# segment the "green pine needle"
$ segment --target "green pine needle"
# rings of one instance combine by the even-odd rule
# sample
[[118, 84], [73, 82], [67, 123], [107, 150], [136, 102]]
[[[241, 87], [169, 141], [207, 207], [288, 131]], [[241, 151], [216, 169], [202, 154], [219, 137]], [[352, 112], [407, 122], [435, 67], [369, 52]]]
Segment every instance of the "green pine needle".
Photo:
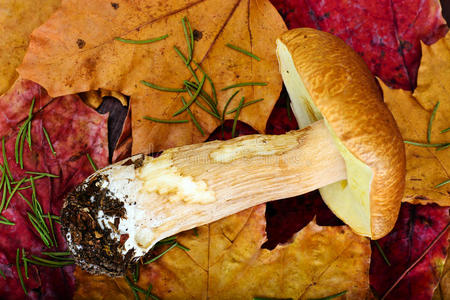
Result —
[[243, 83], [234, 84], [221, 89], [223, 91], [234, 88], [238, 87], [251, 86], [267, 86], [267, 83], [263, 82], [241, 82]]
[[186, 92], [186, 90], [184, 89], [171, 88], [159, 86], [152, 83], [148, 82], [144, 80], [141, 80], [140, 82], [145, 85], [151, 88], [162, 91], [169, 92]]
[[404, 143], [416, 146], [425, 147], [433, 148], [434, 147], [436, 148], [441, 147], [448, 146], [450, 143], [443, 143], [435, 144], [423, 143], [411, 141], [404, 141]]
[[450, 183], [450, 179], [448, 179], [436, 185], [435, 188], [438, 188]]
[[155, 122], [159, 123], [176, 124], [183, 123], [187, 123], [190, 121], [186, 120], [182, 119], [183, 120], [176, 120], [160, 119], [152, 117], [146, 116], [144, 116], [143, 119], [144, 119]]
[[22, 258], [24, 266], [25, 278], [28, 279], [29, 279], [28, 272], [28, 264], [25, 258], [26, 258], [26, 254], [24, 249], [22, 247]]
[[86, 155], [88, 159], [88, 160], [92, 167], [94, 171], [97, 171], [98, 169], [95, 163], [91, 157], [89, 153], [86, 153]]
[[237, 108], [233, 122], [232, 131], [232, 138], [236, 137], [235, 136], [235, 132], [237, 123], [242, 107], [244, 103], [244, 97], [242, 97], [238, 107]]
[[[192, 112], [188, 107], [187, 110], [187, 111], [192, 121], [203, 137], [205, 134], [202, 128], [195, 117]], [[184, 106], [186, 106], [187, 105], [185, 100], [183, 96], [181, 96], [181, 99]]]
[[23, 182], [24, 182], [25, 178], [22, 178], [18, 183], [13, 189], [8, 198], [6, 202], [4, 210], [6, 210], [8, 207], [11, 200], [17, 191], [20, 187]]
[[430, 143], [431, 143], [431, 138], [432, 124], [435, 118], [436, 113], [440, 103], [439, 100], [434, 107], [434, 108], [431, 114], [428, 125], [427, 134], [427, 142]]
[[48, 144], [53, 155], [56, 157], [56, 153], [51, 142], [51, 140], [47, 131], [44, 126], [42, 126], [43, 132], [46, 138]]
[[200, 93], [203, 87], [206, 77], [204, 75], [196, 91], [187, 104], [185, 102], [182, 108], [175, 112], [172, 116], [174, 117], [180, 114], [190, 107], [196, 100]]
[[12, 177], [8, 162], [6, 154], [5, 139], [5, 137], [3, 137], [2, 140], [2, 151], [4, 166], [6, 170], [8, 177], [12, 179], [14, 177]]
[[[28, 171], [25, 172], [25, 173], [33, 175], [40, 175], [32, 179], [34, 179], [34, 180], [45, 177], [55, 178], [59, 178], [59, 176], [54, 174], [42, 172]], [[31, 181], [31, 179], [27, 180], [30, 181]]]
[[167, 34], [156, 38], [153, 38], [145, 40], [138, 40], [126, 39], [118, 37], [115, 37], [114, 39], [121, 42], [131, 44], [145, 44], [152, 43], [158, 41], [160, 41], [166, 39], [169, 35]]
[[16, 266], [19, 279], [20, 283], [25, 294], [28, 295], [26, 287], [22, 276], [22, 272], [21, 271], [19, 262], [20, 254], [19, 248], [17, 248], [16, 259]]
[[258, 61], [262, 60], [257, 56], [252, 53], [237, 46], [227, 43], [226, 46], [237, 51], [242, 53], [255, 59]]
[[149, 264], [157, 260], [171, 250], [175, 247], [176, 247], [178, 243], [176, 242], [174, 242], [171, 246], [155, 257], [154, 257], [143, 264]]
[[385, 254], [382, 248], [379, 244], [378, 241], [374, 240], [376, 241], [374, 241], [376, 246], [380, 253], [383, 258], [383, 259], [388, 266], [389, 266], [390, 268], [391, 264], [389, 260]]
[[[260, 98], [260, 99], [253, 100], [245, 103], [245, 104], [242, 105], [241, 109], [248, 106], [253, 104], [264, 100], [264, 98]], [[237, 107], [227, 112], [227, 114], [230, 114], [237, 111], [238, 108]]]

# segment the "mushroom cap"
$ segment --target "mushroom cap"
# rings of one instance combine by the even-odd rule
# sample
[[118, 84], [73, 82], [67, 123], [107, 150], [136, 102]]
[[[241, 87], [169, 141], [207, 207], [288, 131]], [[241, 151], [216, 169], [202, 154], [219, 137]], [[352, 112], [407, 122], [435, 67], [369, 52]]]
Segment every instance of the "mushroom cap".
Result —
[[392, 115], [384, 103], [381, 91], [374, 77], [360, 56], [343, 41], [334, 35], [318, 30], [307, 28], [298, 28], [286, 32], [280, 36], [277, 42], [285, 45], [291, 55], [295, 68], [312, 100], [313, 104], [312, 111], [316, 109], [320, 112], [318, 118], [323, 117], [331, 130], [342, 144], [351, 154], [365, 165], [369, 167], [373, 174], [369, 187], [370, 211], [370, 234], [364, 234], [374, 239], [381, 238], [391, 231], [397, 219], [404, 191], [406, 170], [405, 147], [399, 130]]

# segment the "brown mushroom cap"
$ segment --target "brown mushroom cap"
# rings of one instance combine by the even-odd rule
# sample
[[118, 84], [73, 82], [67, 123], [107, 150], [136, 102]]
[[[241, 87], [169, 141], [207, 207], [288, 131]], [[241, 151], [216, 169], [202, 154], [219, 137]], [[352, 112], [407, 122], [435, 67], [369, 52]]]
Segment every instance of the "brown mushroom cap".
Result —
[[309, 28], [300, 28], [285, 32], [278, 40], [285, 45], [290, 53], [296, 69], [316, 108], [327, 122], [329, 126], [348, 151], [372, 170], [373, 175], [370, 187], [370, 219], [371, 239], [377, 239], [383, 237], [394, 227], [399, 211], [404, 190], [406, 168], [404, 144], [401, 135], [392, 115], [384, 103], [381, 91], [374, 77], [360, 56], [343, 41], [332, 34]]

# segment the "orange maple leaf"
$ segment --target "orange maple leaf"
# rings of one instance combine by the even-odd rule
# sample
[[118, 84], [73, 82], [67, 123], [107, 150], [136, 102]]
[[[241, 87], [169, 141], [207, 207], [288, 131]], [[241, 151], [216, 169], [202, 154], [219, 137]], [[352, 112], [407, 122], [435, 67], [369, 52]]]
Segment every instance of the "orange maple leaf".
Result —
[[[450, 132], [440, 133], [450, 126], [450, 33], [430, 47], [422, 43], [422, 50], [423, 54], [419, 71], [417, 87], [413, 94], [408, 91], [391, 89], [380, 81], [381, 86], [383, 90], [385, 102], [393, 114], [402, 134], [404, 140], [427, 144], [429, 122], [433, 111], [437, 103], [439, 103], [431, 129], [430, 142], [434, 144], [444, 144], [450, 142]], [[406, 148], [407, 164], [406, 187], [404, 201], [416, 204], [436, 203], [443, 206], [450, 206], [450, 183], [437, 188], [435, 186], [450, 178], [450, 148], [428, 147], [423, 147], [407, 144]]]
[[20, 64], [25, 54], [29, 41], [29, 36], [32, 31], [41, 24], [59, 7], [61, 0], [29, 0], [25, 1], [7, 0], [2, 0], [0, 12], [0, 34], [2, 37], [0, 41], [0, 95], [6, 92], [13, 84], [18, 77], [16, 69]]
[[[160, 86], [179, 88], [183, 86], [183, 81], [193, 79], [186, 65], [174, 49], [174, 45], [188, 57], [187, 44], [181, 19], [187, 17], [193, 30], [194, 44], [193, 59], [199, 63], [212, 80], [217, 92], [217, 108], [221, 113], [229, 97], [238, 89], [221, 90], [233, 84], [247, 82], [265, 82], [268, 86], [245, 86], [232, 102], [228, 109], [236, 108], [242, 96], [248, 101], [264, 98], [264, 100], [243, 109], [239, 119], [263, 133], [268, 118], [279, 96], [282, 86], [275, 51], [275, 40], [286, 28], [284, 21], [268, 0], [188, 0], [173, 0], [164, 2], [148, 1], [133, 1], [112, 5], [111, 1], [72, 0], [64, 2], [61, 8], [43, 25], [33, 32], [29, 48], [22, 64], [18, 70], [21, 76], [39, 83], [53, 96], [77, 93], [101, 88], [121, 92], [131, 97], [133, 153], [159, 151], [167, 148], [204, 141], [221, 122], [195, 105], [190, 106], [204, 132], [203, 136], [192, 122], [181, 124], [164, 124], [143, 120], [144, 115], [162, 119], [170, 119], [174, 113], [183, 106], [179, 94], [160, 91], [145, 86], [139, 82], [144, 80]], [[140, 45], [125, 43], [115, 40], [116, 36], [134, 40], [143, 40], [168, 34], [167, 38], [150, 44]], [[250, 51], [260, 57], [260, 61], [230, 48], [225, 44], [231, 44]], [[203, 74], [193, 62], [192, 67], [200, 80]], [[207, 79], [204, 85], [206, 92], [212, 93], [211, 83]], [[174, 119], [190, 119], [187, 111]], [[226, 118], [233, 118], [233, 114], [226, 114]], [[183, 96], [188, 100], [188, 93]]]
[[[265, 224], [265, 205], [260, 205], [205, 226], [199, 227], [197, 237], [192, 230], [178, 235], [177, 240], [191, 251], [174, 248], [156, 261], [141, 268], [140, 278], [137, 285], [146, 288], [149, 284], [153, 285], [152, 293], [163, 299], [252, 299], [258, 297], [305, 299], [324, 297], [346, 291], [346, 299], [364, 299], [369, 291], [369, 281], [368, 274], [371, 254], [369, 240], [353, 233], [347, 226], [327, 227], [320, 227], [313, 221], [299, 232], [290, 243], [280, 245], [273, 250], [261, 249], [261, 245], [266, 241]], [[76, 275], [78, 286], [74, 299], [126, 299], [133, 296], [124, 278], [112, 279], [105, 276], [93, 276], [77, 268]]]

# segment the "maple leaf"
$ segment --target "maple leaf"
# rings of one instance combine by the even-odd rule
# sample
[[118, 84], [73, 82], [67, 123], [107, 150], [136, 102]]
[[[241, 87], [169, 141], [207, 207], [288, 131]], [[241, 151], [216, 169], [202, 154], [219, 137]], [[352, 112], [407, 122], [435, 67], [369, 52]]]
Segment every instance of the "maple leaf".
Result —
[[[90, 154], [97, 165], [101, 167], [108, 165], [107, 132], [107, 116], [102, 116], [88, 107], [75, 95], [52, 99], [40, 86], [33, 82], [19, 79], [9, 91], [0, 98], [0, 108], [2, 112], [0, 119], [0, 136], [5, 137], [5, 152], [11, 173], [16, 180], [28, 176], [24, 170], [55, 174], [58, 178], [43, 177], [35, 181], [37, 198], [44, 212], [59, 216], [65, 195], [94, 171], [89, 163], [86, 154]], [[6, 294], [9, 299], [24, 299], [24, 292], [20, 285], [17, 270], [15, 266], [16, 250], [23, 248], [28, 256], [33, 255], [41, 256], [41, 251], [46, 251], [42, 240], [32, 225], [27, 214], [31, 210], [27, 203], [16, 193], [12, 198], [8, 207], [1, 215], [16, 224], [12, 227], [0, 223], [0, 269], [5, 275], [5, 279], [0, 279], [0, 288], [2, 299]], [[73, 267], [69, 266], [62, 269], [43, 267], [29, 264], [30, 279], [24, 281], [31, 299], [60, 299], [72, 295], [74, 287]], [[28, 115], [33, 98], [35, 99], [34, 114], [31, 127], [32, 149], [25, 145], [23, 155], [24, 169], [15, 163], [15, 145], [18, 129]], [[65, 241], [60, 232], [60, 225], [54, 222], [57, 246], [48, 251], [65, 251]], [[57, 156], [52, 154], [49, 144], [43, 131], [44, 127], [48, 133]], [[20, 192], [28, 199], [32, 199], [32, 190], [26, 189]]]
[[[442, 133], [442, 131], [450, 126], [450, 100], [448, 96], [450, 92], [450, 33], [442, 39], [430, 46], [423, 44], [423, 55], [419, 69], [418, 86], [414, 93], [407, 91], [390, 89], [382, 81], [380, 84], [383, 90], [385, 102], [393, 114], [402, 134], [404, 140], [427, 143], [429, 122], [435, 106], [439, 102], [432, 124], [430, 142], [437, 144], [450, 142], [450, 132]], [[447, 149], [441, 150], [435, 147], [422, 147], [406, 144], [407, 167], [405, 201], [415, 204], [424, 204], [432, 202], [445, 206], [450, 206], [450, 185], [446, 185], [436, 188], [438, 184], [450, 178], [450, 156]]]
[[[447, 150], [438, 151], [433, 148], [415, 146], [415, 145], [406, 144], [406, 185], [403, 201], [409, 202], [415, 204], [437, 203], [443, 206], [450, 206], [450, 189], [449, 185], [445, 185], [439, 188], [435, 188], [436, 185], [449, 178], [450, 170], [450, 162]], [[384, 83], [380, 82], [384, 95], [385, 102], [392, 113], [396, 121], [404, 140], [427, 143], [427, 129], [431, 113], [423, 108], [416, 100], [409, 91], [399, 90], [393, 90], [387, 87]], [[441, 123], [433, 122], [435, 130], [444, 125]]]
[[377, 1], [368, 0], [358, 1], [331, 0], [321, 1], [295, 0], [271, 0], [283, 16], [290, 28], [301, 27], [311, 27], [332, 33], [341, 38], [362, 56], [372, 72], [393, 87], [414, 90], [420, 58], [420, 40], [430, 44], [442, 37], [448, 30], [446, 23], [441, 14], [441, 8], [439, 2], [434, 0], [420, 1], [385, 0]]
[[[370, 270], [370, 283], [378, 296], [382, 297], [394, 283], [424, 252], [432, 242], [446, 227], [450, 220], [448, 207], [440, 207], [436, 205], [413, 205], [403, 202], [397, 222], [391, 234], [377, 241], [391, 264], [389, 267], [382, 257], [379, 250], [373, 244], [372, 258]], [[449, 241], [449, 234], [447, 230], [442, 236], [411, 271], [407, 273], [393, 290], [384, 299], [416, 299], [420, 300], [430, 299], [439, 281], [448, 249]]]
[[6, 92], [18, 77], [16, 69], [20, 64], [25, 54], [29, 41], [29, 36], [33, 29], [40, 25], [59, 7], [61, 0], [29, 0], [25, 1], [7, 0], [2, 0], [0, 12], [0, 34], [2, 37], [0, 41], [0, 95]]
[[[152, 293], [164, 299], [251, 299], [255, 296], [266, 297], [305, 299], [323, 297], [346, 291], [346, 299], [363, 299], [368, 293], [368, 275], [370, 248], [368, 240], [353, 233], [347, 226], [325, 227], [319, 226], [313, 221], [301, 230], [289, 243], [277, 246], [274, 250], [261, 249], [261, 245], [265, 242], [265, 205], [260, 205], [197, 229], [198, 237], [192, 230], [179, 235], [176, 240], [191, 250], [187, 251], [175, 248], [167, 253], [158, 260], [142, 268], [138, 285], [146, 287], [153, 283]], [[124, 279], [109, 279], [104, 276], [92, 276], [77, 268], [76, 275], [78, 286], [74, 299], [90, 299], [95, 297], [113, 299], [124, 299], [132, 295], [130, 289], [124, 289]]]
[[[201, 134], [193, 122], [182, 124], [165, 124], [143, 120], [144, 115], [162, 119], [171, 119], [173, 114], [183, 106], [179, 94], [164, 92], [144, 86], [140, 81], [144, 80], [160, 86], [179, 88], [183, 86], [183, 81], [192, 79], [184, 61], [178, 55], [172, 46], [177, 46], [188, 57], [187, 45], [181, 20], [186, 15], [194, 33], [194, 61], [199, 62], [216, 87], [218, 102], [217, 107], [220, 113], [235, 89], [220, 90], [231, 85], [244, 82], [265, 82], [268, 86], [246, 86], [233, 101], [228, 108], [236, 108], [242, 96], [248, 101], [263, 98], [264, 100], [242, 110], [240, 119], [260, 132], [264, 131], [268, 117], [280, 93], [282, 85], [275, 52], [275, 40], [286, 28], [282, 18], [268, 0], [191, 0], [187, 1], [175, 0], [167, 1], [165, 5], [152, 1], [137, 1], [133, 2], [119, 1], [113, 5], [108, 1], [64, 1], [61, 8], [43, 25], [33, 32], [29, 49], [18, 71], [23, 77], [41, 83], [53, 97], [101, 88], [121, 92], [131, 97], [133, 147], [132, 152], [155, 152], [171, 147], [204, 141], [219, 124], [218, 120], [195, 105], [191, 108], [205, 134]], [[167, 35], [166, 39], [146, 45], [127, 44], [114, 39], [117, 37], [138, 40]], [[250, 51], [260, 57], [261, 62], [225, 45], [231, 44]], [[205, 91], [213, 93], [208, 80], [204, 83]], [[193, 64], [200, 80], [204, 75]], [[185, 112], [176, 118], [190, 119]], [[227, 113], [226, 118], [235, 117]], [[53, 72], [43, 72], [49, 69]]]

